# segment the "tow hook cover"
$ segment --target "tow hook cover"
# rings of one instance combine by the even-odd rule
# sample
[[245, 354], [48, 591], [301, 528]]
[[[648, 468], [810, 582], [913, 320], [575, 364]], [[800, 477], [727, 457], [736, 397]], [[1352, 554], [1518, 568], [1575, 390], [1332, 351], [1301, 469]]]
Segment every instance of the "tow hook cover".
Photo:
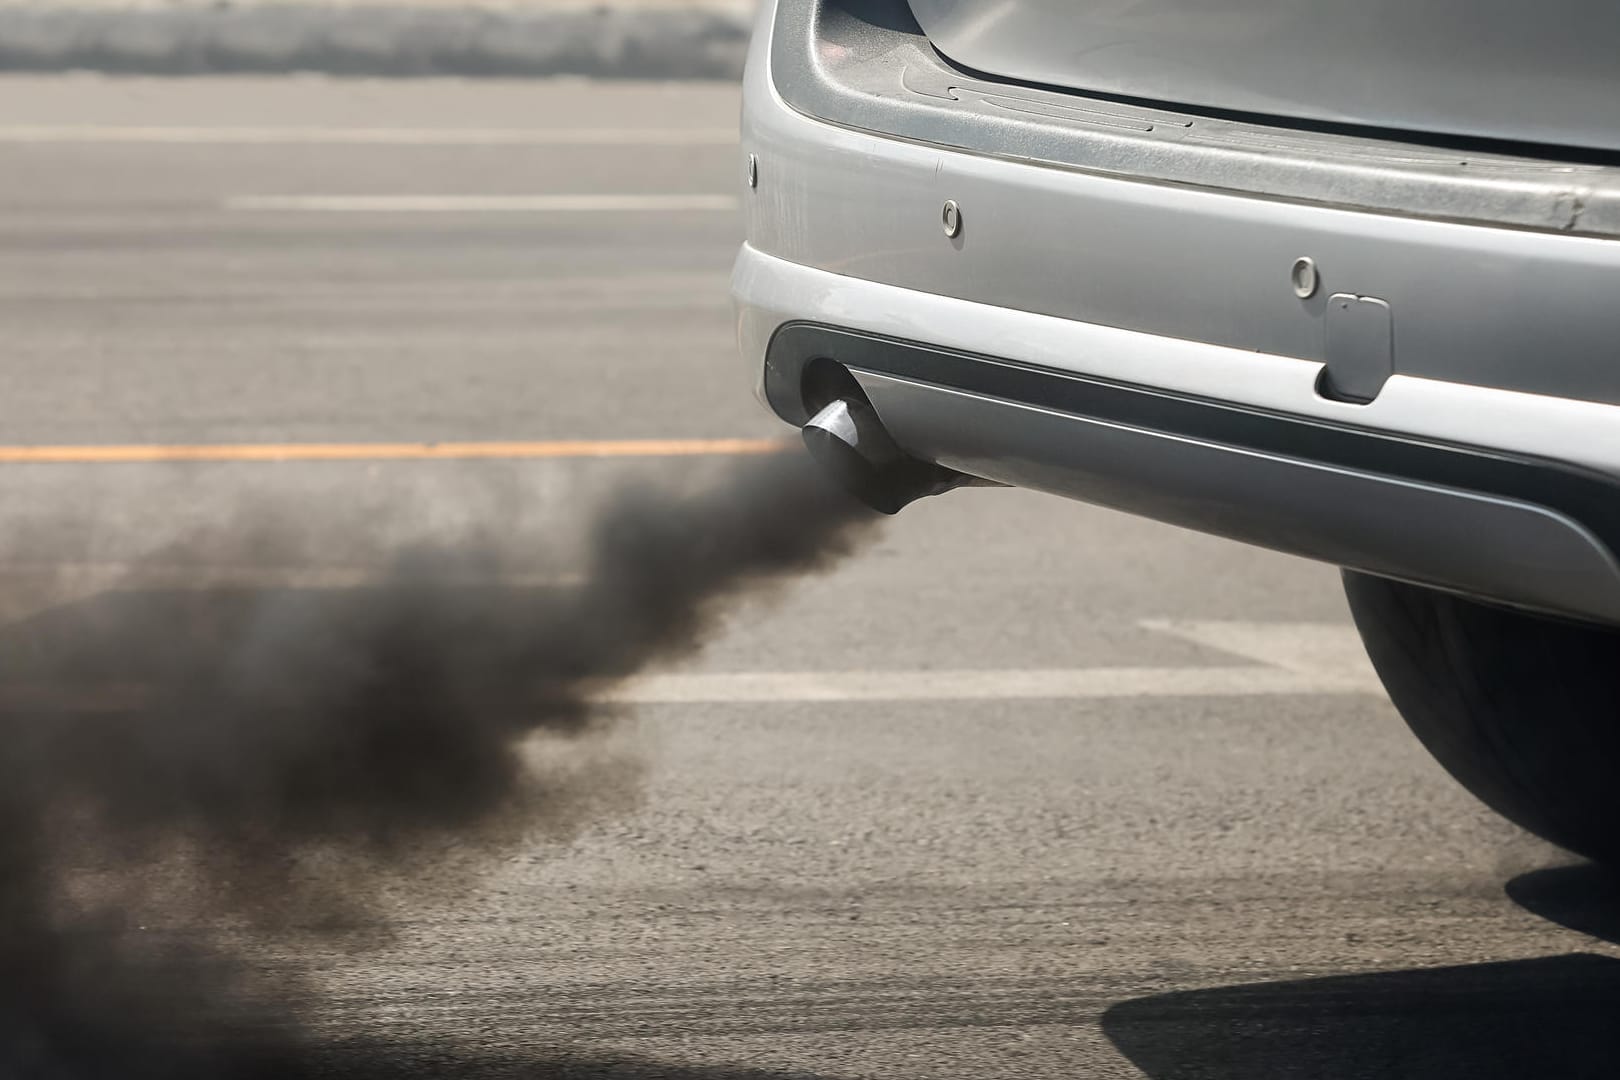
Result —
[[1324, 397], [1366, 404], [1376, 397], [1393, 371], [1393, 339], [1391, 306], [1380, 298], [1337, 292], [1329, 297], [1326, 310], [1325, 354], [1327, 363], [1318, 388]]

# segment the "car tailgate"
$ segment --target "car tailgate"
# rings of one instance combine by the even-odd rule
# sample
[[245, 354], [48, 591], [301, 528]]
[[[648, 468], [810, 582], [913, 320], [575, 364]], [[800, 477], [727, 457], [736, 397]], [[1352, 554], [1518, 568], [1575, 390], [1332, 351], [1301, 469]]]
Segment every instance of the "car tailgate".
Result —
[[1607, 0], [1366, 0], [1353, 4], [1314, 0], [910, 0], [915, 15], [934, 46], [958, 64], [996, 76], [1139, 100], [1316, 123], [1354, 124], [1430, 136], [1495, 139], [1620, 152], [1620, 67], [1615, 50], [1620, 38], [1620, 5]]

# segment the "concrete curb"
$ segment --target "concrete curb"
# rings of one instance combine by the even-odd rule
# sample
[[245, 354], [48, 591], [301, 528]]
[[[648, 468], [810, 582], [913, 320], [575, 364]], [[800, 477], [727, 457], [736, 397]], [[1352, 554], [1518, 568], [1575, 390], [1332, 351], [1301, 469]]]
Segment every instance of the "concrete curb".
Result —
[[114, 9], [67, 4], [0, 6], [0, 70], [37, 72], [85, 69], [114, 73], [164, 74], [317, 72], [357, 76], [527, 76], [570, 75], [629, 78], [730, 79], [740, 74], [752, 18], [747, 6], [661, 5], [580, 7], [456, 8], [382, 4], [346, 7], [315, 3], [238, 6]]

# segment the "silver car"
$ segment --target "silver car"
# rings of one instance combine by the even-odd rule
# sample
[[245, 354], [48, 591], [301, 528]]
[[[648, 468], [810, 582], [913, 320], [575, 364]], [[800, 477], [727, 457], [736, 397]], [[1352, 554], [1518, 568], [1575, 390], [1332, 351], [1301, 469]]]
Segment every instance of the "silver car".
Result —
[[760, 396], [846, 484], [883, 511], [966, 482], [1032, 487], [1338, 564], [1369, 653], [1403, 716], [1444, 765], [1485, 802], [1540, 835], [1603, 861], [1620, 860], [1620, 293], [1620, 6], [1581, 0], [1366, 0], [1354, 5], [1217, 0], [765, 0], [748, 65], [742, 118], [747, 236], [733, 274], [742, 348]]

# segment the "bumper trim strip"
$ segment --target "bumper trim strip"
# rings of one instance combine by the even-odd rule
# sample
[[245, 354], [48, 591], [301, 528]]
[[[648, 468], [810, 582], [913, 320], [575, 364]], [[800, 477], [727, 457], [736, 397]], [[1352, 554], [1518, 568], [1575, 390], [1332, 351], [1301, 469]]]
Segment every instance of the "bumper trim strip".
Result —
[[[1177, 442], [1176, 453], [1194, 455], [1208, 449], [1225, 459], [1236, 453], [1267, 465], [1254, 471], [1319, 488], [1301, 498], [1319, 505], [1323, 493], [1351, 479], [1359, 492], [1396, 491], [1405, 505], [1431, 504], [1437, 512], [1474, 514], [1487, 530], [1499, 521], [1508, 533], [1530, 517], [1558, 520], [1560, 552], [1580, 550], [1572, 537], [1585, 536], [1592, 581], [1607, 579], [1607, 586], [1584, 599], [1565, 582], [1553, 592], [1541, 590], [1534, 581], [1543, 552], [1528, 548], [1512, 559], [1517, 565], [1491, 565], [1488, 573], [1445, 574], [1446, 552], [1433, 543], [1423, 544], [1423, 566], [1409, 570], [1418, 580], [1579, 616], [1615, 619], [1620, 588], [1620, 483], [1596, 472], [1559, 462], [1332, 423], [1025, 365], [1005, 360], [807, 322], [790, 322], [778, 327], [768, 346], [765, 393], [780, 414], [791, 415], [805, 364], [827, 357], [873, 379], [868, 389], [893, 390], [895, 401], [927, 400], [930, 389], [961, 419], [1005, 405], [1040, 411], [1052, 432], [1064, 432], [1061, 421], [1116, 429], [1126, 437], [1157, 436]], [[1243, 506], [1212, 506], [1187, 478], [1188, 490], [1174, 490], [1183, 477], [1173, 470], [1165, 490], [1119, 496], [1119, 477], [1106, 477], [1112, 496], [1094, 501], [1316, 558], [1348, 558], [1343, 553], [1245, 528]], [[1399, 576], [1408, 566], [1401, 553], [1372, 546], [1356, 563], [1359, 568]], [[1402, 544], [1388, 533], [1423, 529], [1421, 521], [1399, 521], [1383, 529], [1381, 543]], [[1255, 495], [1273, 515], [1294, 496], [1270, 491]], [[929, 428], [931, 442], [950, 449], [954, 437]], [[959, 440], [964, 447], [994, 427], [988, 419], [978, 433]], [[1538, 535], [1551, 536], [1550, 520], [1537, 520]], [[954, 459], [941, 462], [959, 469], [970, 462]], [[874, 392], [874, 403], [882, 414], [885, 399]], [[905, 446], [903, 424], [894, 433]], [[907, 445], [913, 453], [937, 449]], [[1356, 507], [1336, 511], [1354, 517]], [[1459, 551], [1459, 566], [1471, 560]]]

